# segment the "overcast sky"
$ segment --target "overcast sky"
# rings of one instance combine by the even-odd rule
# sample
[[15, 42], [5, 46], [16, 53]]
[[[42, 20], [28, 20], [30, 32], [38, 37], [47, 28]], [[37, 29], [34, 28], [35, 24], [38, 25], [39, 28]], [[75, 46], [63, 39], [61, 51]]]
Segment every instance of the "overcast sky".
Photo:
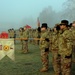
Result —
[[[28, 20], [29, 19], [30, 20], [31, 18], [33, 22], [35, 20], [36, 22], [36, 19], [39, 15], [41, 11], [45, 8], [49, 6], [53, 6], [51, 7], [57, 12], [62, 10], [62, 4], [67, 0], [0, 0], [0, 30], [3, 30], [9, 28], [16, 28], [14, 29], [21, 27], [20, 25], [21, 25], [25, 24], [23, 23], [25, 18], [26, 19]], [[34, 27], [36, 26], [32, 25], [30, 26]]]

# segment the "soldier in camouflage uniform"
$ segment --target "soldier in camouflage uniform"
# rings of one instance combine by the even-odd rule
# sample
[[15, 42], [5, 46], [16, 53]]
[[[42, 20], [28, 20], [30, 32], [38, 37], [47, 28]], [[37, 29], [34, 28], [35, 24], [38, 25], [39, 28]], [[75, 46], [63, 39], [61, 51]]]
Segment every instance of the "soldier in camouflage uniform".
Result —
[[[34, 29], [33, 36], [33, 38], [38, 38], [38, 30], [36, 29]], [[37, 45], [38, 45], [38, 40], [34, 40], [34, 44]]]
[[12, 29], [9, 29], [9, 38], [12, 38]]
[[[29, 38], [33, 38], [33, 29], [30, 29], [29, 32]], [[29, 43], [33, 44], [33, 40], [29, 40]]]
[[16, 39], [15, 41], [16, 36], [16, 32], [12, 27], [11, 32], [11, 38], [14, 38], [14, 44], [16, 44]]
[[40, 29], [40, 25], [38, 25], [38, 30], [40, 34], [40, 45], [39, 43], [41, 52], [41, 58], [43, 66], [41, 70], [39, 71], [44, 72], [46, 72], [49, 68], [49, 55], [48, 57], [49, 53], [49, 34], [47, 30], [47, 24], [45, 23], [43, 23]]
[[69, 32], [67, 25], [68, 27], [68, 21], [66, 20], [62, 20], [60, 26], [60, 28], [62, 31], [59, 35], [58, 41], [59, 45], [58, 44], [59, 49], [58, 52], [59, 62], [61, 69], [61, 71], [62, 75], [71, 75], [71, 69], [72, 55], [72, 40], [71, 42], [72, 38], [70, 30]]
[[15, 32], [13, 28], [11, 30], [11, 38], [14, 38], [15, 36]]
[[60, 27], [58, 23], [56, 27], [54, 27], [54, 28], [51, 35], [50, 41], [51, 45], [51, 49], [53, 60], [52, 64], [53, 62], [53, 67], [55, 74], [56, 75], [60, 75], [60, 68], [58, 56], [58, 49], [59, 51], [58, 44], [58, 38]]
[[[22, 26], [19, 30], [19, 38], [23, 39], [21, 38], [23, 38], [23, 29]], [[20, 40], [21, 41], [22, 49], [23, 51], [23, 40]]]
[[10, 29], [8, 29], [8, 36], [10, 39]]
[[12, 28], [13, 29], [9, 29], [8, 32], [9, 38], [14, 38], [14, 44], [16, 44], [16, 39], [15, 41], [16, 35], [16, 31]]
[[71, 30], [73, 37], [73, 47], [72, 45], [73, 53], [72, 51], [73, 58], [73, 62], [75, 62], [75, 21], [73, 21], [72, 25]]
[[24, 38], [23, 43], [23, 53], [28, 53], [28, 39], [29, 35], [28, 28], [27, 30], [25, 26], [24, 25], [23, 37]]

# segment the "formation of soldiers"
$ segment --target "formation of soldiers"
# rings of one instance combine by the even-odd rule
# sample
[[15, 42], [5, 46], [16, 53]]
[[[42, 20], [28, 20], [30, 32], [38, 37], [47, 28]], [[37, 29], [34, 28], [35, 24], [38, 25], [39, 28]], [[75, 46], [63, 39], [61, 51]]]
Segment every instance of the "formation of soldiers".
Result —
[[[45, 72], [48, 71], [49, 67], [49, 52], [52, 52], [53, 62], [53, 66], [55, 74], [56, 75], [71, 75], [71, 71], [72, 61], [75, 62], [75, 20], [74, 22], [69, 24], [69, 21], [67, 20], [62, 20], [59, 24], [55, 24], [55, 25], [53, 29], [50, 29], [47, 24], [48, 23], [42, 23], [42, 26], [40, 26], [40, 24], [38, 24], [38, 28], [34, 30], [30, 29], [26, 29], [25, 25], [24, 27], [19, 29], [19, 38], [24, 38], [26, 39], [21, 39], [21, 41], [23, 53], [27, 53], [29, 52], [28, 47], [28, 40], [30, 40], [30, 42], [34, 41], [36, 43], [34, 44], [39, 44], [40, 51], [41, 53], [41, 57], [42, 65], [43, 65], [41, 69], [40, 70], [41, 72]], [[33, 41], [32, 39], [27, 39], [29, 38], [33, 38]], [[37, 39], [34, 39], [35, 38]]]
[[15, 38], [15, 36], [16, 34], [14, 29], [12, 28], [13, 29], [9, 29], [8, 32], [9, 38]]

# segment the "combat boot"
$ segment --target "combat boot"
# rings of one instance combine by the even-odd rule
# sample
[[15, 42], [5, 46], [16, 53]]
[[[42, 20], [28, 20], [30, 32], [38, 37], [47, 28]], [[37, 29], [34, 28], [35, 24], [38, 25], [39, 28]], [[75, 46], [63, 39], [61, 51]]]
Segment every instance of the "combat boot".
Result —
[[48, 70], [48, 68], [44, 67], [41, 69], [40, 68], [40, 72], [47, 72]]
[[56, 73], [55, 75], [62, 75], [60, 73]]
[[24, 53], [28, 53], [28, 50], [25, 50]]

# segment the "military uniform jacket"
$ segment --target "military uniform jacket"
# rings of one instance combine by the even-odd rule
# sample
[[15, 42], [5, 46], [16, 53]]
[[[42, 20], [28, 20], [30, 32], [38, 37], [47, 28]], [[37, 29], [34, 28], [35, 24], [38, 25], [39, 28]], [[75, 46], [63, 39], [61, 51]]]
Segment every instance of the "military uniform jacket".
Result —
[[50, 41], [51, 45], [51, 50], [58, 49], [58, 33], [56, 32], [52, 32], [51, 36], [50, 40], [51, 39]]
[[23, 31], [19, 31], [19, 38], [23, 38]]
[[73, 41], [73, 45], [75, 45], [75, 27], [72, 27], [71, 29], [72, 35], [73, 37], [72, 36]]
[[49, 33], [46, 29], [46, 31], [42, 31], [40, 34], [40, 49], [50, 48], [49, 47], [49, 41], [46, 40], [47, 38], [49, 40]]
[[60, 32], [59, 35], [58, 41], [59, 45], [58, 44], [59, 49], [58, 53], [61, 55], [66, 56], [70, 56], [72, 53], [72, 43], [71, 39], [72, 41], [72, 36], [70, 31], [68, 29], [64, 29], [61, 34]]
[[28, 38], [29, 37], [29, 33], [28, 30], [25, 30], [23, 33], [23, 38]]

